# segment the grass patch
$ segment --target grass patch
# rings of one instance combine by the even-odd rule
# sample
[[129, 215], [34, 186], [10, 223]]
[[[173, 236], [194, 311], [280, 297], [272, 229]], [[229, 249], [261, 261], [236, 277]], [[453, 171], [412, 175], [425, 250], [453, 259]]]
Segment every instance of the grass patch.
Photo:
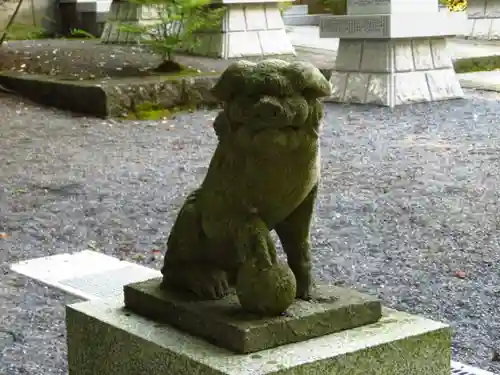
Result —
[[191, 112], [197, 109], [195, 106], [182, 106], [170, 108], [168, 109], [164, 108], [158, 104], [149, 102], [145, 102], [135, 106], [123, 119], [130, 120], [141, 120], [145, 121], [148, 120], [155, 121], [162, 120], [170, 118], [176, 114], [180, 112]]
[[168, 119], [180, 113], [191, 113], [195, 111], [203, 109], [209, 110], [220, 109], [220, 104], [186, 105], [181, 105], [167, 109], [158, 104], [150, 102], [145, 102], [135, 106], [127, 115], [126, 115], [121, 118], [125, 120], [156, 121]]
[[31, 40], [48, 39], [52, 36], [42, 27], [26, 24], [13, 23], [9, 28], [7, 32], [7, 40]]
[[460, 59], [454, 61], [454, 66], [456, 73], [463, 73], [485, 71], [490, 71], [500, 69], [500, 55], [496, 56], [490, 56], [476, 57]]

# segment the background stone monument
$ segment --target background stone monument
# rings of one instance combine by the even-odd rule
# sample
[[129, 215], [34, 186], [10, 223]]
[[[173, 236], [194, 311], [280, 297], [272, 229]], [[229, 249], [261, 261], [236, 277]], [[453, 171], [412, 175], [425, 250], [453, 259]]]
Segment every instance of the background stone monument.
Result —
[[500, 0], [468, 0], [467, 13], [468, 19], [464, 33], [466, 37], [478, 39], [496, 40], [500, 38]]
[[[200, 36], [200, 42], [196, 49], [189, 52], [198, 55], [223, 58], [235, 58], [249, 56], [287, 55], [294, 55], [295, 51], [287, 35], [279, 7], [279, 4], [286, 0], [260, 0], [256, 1], [250, 0], [223, 0], [219, 3], [227, 9], [224, 15], [218, 31], [208, 31]], [[150, 23], [156, 23], [158, 19], [157, 11], [148, 6], [129, 3], [123, 0], [115, 0], [112, 4], [108, 20], [105, 26], [101, 41], [105, 43], [137, 43], [138, 36], [119, 31], [119, 23], [136, 23], [144, 25]]]
[[116, 0], [111, 3], [111, 7], [101, 36], [101, 43], [137, 44], [141, 38], [139, 34], [122, 30], [121, 25], [132, 24], [146, 25], [150, 24], [154, 25], [161, 21], [157, 10], [154, 6], [137, 4], [122, 0]]
[[58, 2], [59, 16], [60, 31], [62, 35], [71, 35], [71, 30], [76, 29], [84, 30], [90, 34], [99, 37], [101, 34], [106, 21], [111, 4], [111, 0], [62, 0]]
[[451, 59], [446, 47], [446, 37], [462, 33], [463, 15], [439, 11], [437, 0], [348, 0], [347, 4], [348, 14], [344, 16], [323, 16], [320, 22], [320, 38], [340, 38], [339, 48], [331, 81], [334, 93], [328, 100], [341, 102], [370, 103], [393, 107], [401, 104], [449, 99], [462, 97], [463, 93], [453, 67]]

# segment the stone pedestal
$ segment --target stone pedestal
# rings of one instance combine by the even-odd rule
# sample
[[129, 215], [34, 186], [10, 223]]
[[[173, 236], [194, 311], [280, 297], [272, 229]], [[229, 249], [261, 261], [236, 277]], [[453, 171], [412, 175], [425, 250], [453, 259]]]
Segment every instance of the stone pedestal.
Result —
[[468, 20], [464, 31], [464, 35], [469, 38], [491, 40], [495, 40], [500, 39], [500, 0], [468, 0], [467, 14]]
[[[233, 1], [229, 0], [221, 2], [226, 9], [219, 30], [199, 34], [200, 42], [196, 48], [187, 52], [194, 54], [227, 59], [250, 56], [287, 55], [294, 55], [295, 51], [286, 33], [282, 17], [278, 7], [279, 2], [286, 0], [243, 0]], [[110, 14], [101, 39], [105, 43], [137, 43], [137, 35], [128, 35], [118, 30], [119, 24], [125, 22], [139, 23], [144, 25], [158, 23], [157, 12], [145, 6], [140, 6], [122, 1], [114, 1], [111, 8]]]
[[463, 15], [447, 12], [439, 12], [437, 0], [412, 1], [396, 0], [348, 0], [348, 16], [323, 16], [320, 23], [320, 38], [341, 38], [334, 71], [331, 78], [334, 93], [327, 101], [377, 104], [392, 107], [402, 104], [457, 98], [463, 97], [463, 93], [452, 65], [450, 56], [446, 48], [446, 37], [459, 34], [463, 25]]
[[220, 32], [211, 32], [204, 34], [198, 47], [190, 52], [196, 54], [227, 59], [251, 56], [295, 55], [294, 49], [286, 33], [285, 26], [278, 5], [282, 0], [260, 0], [256, 1], [248, 0], [229, 1], [221, 1], [227, 9], [220, 28]]
[[101, 35], [105, 23], [111, 6], [111, 0], [62, 0], [58, 2], [60, 22], [62, 26], [62, 35], [70, 35], [72, 29], [80, 29], [85, 31], [88, 33], [97, 37]]
[[230, 352], [164, 324], [149, 320], [124, 309], [122, 301], [113, 299], [78, 303], [67, 307], [66, 311], [69, 375], [134, 375], [138, 374], [159, 375], [269, 375], [327, 374], [344, 375], [450, 375], [451, 333], [447, 325], [392, 310], [385, 310], [382, 319], [376, 323], [254, 353], [242, 355]]
[[202, 337], [219, 346], [240, 354], [250, 353], [333, 333], [377, 322], [381, 317], [381, 304], [378, 299], [359, 293], [354, 290], [327, 285], [319, 285], [313, 293], [310, 301], [296, 300], [287, 310], [283, 316], [272, 318], [263, 318], [244, 312], [234, 291], [222, 299], [213, 301], [194, 301], [186, 300], [173, 291], [166, 290], [161, 287], [161, 277], [128, 285], [124, 287], [125, 307], [130, 311], [157, 321], [175, 326], [198, 337]]
[[127, 32], [122, 30], [120, 26], [128, 24], [137, 25], [154, 25], [161, 21], [157, 9], [153, 6], [140, 5], [121, 0], [116, 0], [112, 2], [107, 21], [104, 27], [101, 37], [101, 43], [135, 44], [140, 42], [141, 37], [136, 33]]

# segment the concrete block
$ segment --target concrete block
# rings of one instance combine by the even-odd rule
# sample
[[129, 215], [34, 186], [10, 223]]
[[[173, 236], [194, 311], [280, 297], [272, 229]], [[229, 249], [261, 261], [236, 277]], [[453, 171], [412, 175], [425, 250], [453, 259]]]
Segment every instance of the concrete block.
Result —
[[412, 71], [415, 69], [415, 65], [414, 60], [412, 46], [412, 39], [406, 39], [397, 42], [394, 46], [394, 55], [395, 63], [394, 61], [395, 71], [399, 72]]
[[492, 40], [496, 40], [500, 39], [500, 18], [495, 18], [491, 20], [491, 27], [490, 27], [488, 39]]
[[251, 354], [237, 355], [182, 332], [167, 325], [155, 322], [129, 312], [123, 308], [121, 300], [112, 299], [83, 302], [68, 306], [66, 311], [69, 375], [124, 375], [133, 374], [166, 375], [300, 375], [320, 374], [351, 375], [450, 375], [451, 335], [450, 328], [444, 324], [393, 310], [385, 310], [382, 320], [374, 324]]
[[427, 102], [431, 100], [431, 95], [427, 84], [425, 72], [419, 71], [415, 71], [411, 72], [403, 72], [394, 75], [394, 106], [405, 104], [423, 102]]
[[[253, 6], [245, 6], [244, 11], [245, 9], [245, 18], [244, 18], [246, 25], [246, 30], [251, 31], [258, 31], [267, 29], [267, 20], [265, 6], [262, 4], [257, 4]], [[279, 13], [277, 6], [275, 10]]]
[[[392, 72], [394, 69], [394, 49], [390, 40], [375, 40], [368, 42], [363, 42], [363, 48], [360, 71], [363, 72]], [[354, 63], [357, 60], [353, 60]]]
[[[333, 87], [333, 95], [325, 101], [339, 102], [383, 105], [391, 107], [402, 104], [459, 98], [463, 96], [463, 92], [453, 68], [450, 55], [447, 50], [445, 38], [419, 38], [417, 39], [367, 40], [359, 40], [341, 39], [335, 67], [336, 72], [332, 76], [330, 80]], [[351, 52], [355, 45], [361, 56], [361, 65], [357, 65], [359, 60], [357, 55]], [[363, 47], [359, 48], [361, 42]]]
[[278, 8], [276, 7], [271, 7], [267, 6], [263, 9], [265, 10], [265, 17], [267, 24], [267, 29], [274, 30], [284, 30], [284, 22], [280, 12]]
[[444, 100], [451, 98], [456, 98], [463, 97], [463, 91], [458, 78], [454, 70], [455, 69], [445, 69], [441, 70], [437, 70], [429, 71], [425, 72], [427, 83], [431, 97], [431, 100], [435, 101]]
[[243, 5], [238, 5], [240, 6], [235, 5], [230, 9], [228, 11], [225, 18], [223, 23], [222, 30], [225, 31], [230, 30], [234, 32], [239, 31], [246, 31], [246, 24], [245, 13]]
[[491, 18], [500, 18], [500, 1], [498, 0], [484, 0], [485, 4], [485, 13], [486, 17]]
[[438, 69], [441, 68], [452, 68], [453, 66], [451, 56], [448, 50], [447, 45], [445, 39], [431, 39], [430, 41], [432, 57], [433, 58], [434, 68]]
[[258, 31], [245, 31], [241, 32], [233, 32], [222, 34], [222, 38], [228, 39], [227, 47], [228, 49], [225, 53], [228, 58], [235, 58], [247, 56], [259, 56], [262, 54], [260, 41]]
[[500, 39], [500, 0], [469, 0], [466, 12], [467, 12], [468, 20], [461, 35], [474, 39], [492, 40], [496, 40]]
[[468, 0], [467, 13], [469, 18], [484, 18], [485, 16], [485, 0]]
[[433, 69], [434, 67], [433, 59], [431, 50], [430, 39], [413, 39], [411, 43], [412, 47], [412, 52], [414, 59], [415, 70], [426, 70]]
[[363, 40], [343, 40], [339, 45], [337, 56], [335, 63], [336, 69], [343, 71], [356, 71], [360, 69], [361, 65], [361, 61], [363, 45]]
[[344, 71], [333, 71], [330, 78], [330, 82], [332, 86], [332, 94], [326, 101], [338, 102], [342, 102], [344, 100], [347, 84], [348, 73]]
[[277, 30], [266, 30], [258, 31], [260, 43], [261, 43], [261, 56], [282, 55], [294, 55], [295, 53], [294, 48], [284, 28]]
[[486, 18], [478, 18], [473, 20], [474, 24], [473, 28], [472, 35], [474, 38], [483, 39], [488, 39], [490, 31], [491, 25], [491, 21], [493, 20]]
[[366, 102], [368, 83], [369, 85], [370, 74], [358, 72], [350, 72], [347, 77], [347, 81], [343, 101], [350, 103], [364, 103]]
[[390, 88], [394, 88], [394, 76], [390, 74], [373, 74], [369, 76], [369, 80], [365, 102], [378, 105], [385, 105], [390, 102], [392, 93], [394, 91]]

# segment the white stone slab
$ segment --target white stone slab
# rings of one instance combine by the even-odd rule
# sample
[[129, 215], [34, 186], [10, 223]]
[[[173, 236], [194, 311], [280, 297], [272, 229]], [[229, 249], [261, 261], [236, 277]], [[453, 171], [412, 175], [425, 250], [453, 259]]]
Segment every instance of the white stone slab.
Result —
[[11, 270], [24, 275], [83, 299], [89, 300], [121, 296], [123, 292], [123, 285], [133, 282], [141, 281], [162, 276], [159, 271], [112, 257], [95, 251], [85, 250], [85, 251], [69, 254], [62, 254], [22, 261], [11, 265]]
[[452, 370], [452, 375], [495, 375], [497, 374], [487, 371], [474, 367], [466, 365], [463, 364], [458, 362], [453, 361], [451, 362]]
[[469, 88], [481, 90], [493, 91], [500, 92], [500, 70], [492, 71], [475, 72], [458, 74], [460, 81], [461, 85], [465, 88]]
[[402, 13], [395, 15], [367, 15], [345, 16], [322, 16], [320, 19], [320, 38], [332, 38], [357, 39], [364, 38], [369, 39], [392, 38], [417, 38], [439, 36], [449, 36], [462, 34], [466, 20], [465, 14], [459, 13], [434, 12], [434, 13], [418, 13], [412, 14], [406, 13]]

